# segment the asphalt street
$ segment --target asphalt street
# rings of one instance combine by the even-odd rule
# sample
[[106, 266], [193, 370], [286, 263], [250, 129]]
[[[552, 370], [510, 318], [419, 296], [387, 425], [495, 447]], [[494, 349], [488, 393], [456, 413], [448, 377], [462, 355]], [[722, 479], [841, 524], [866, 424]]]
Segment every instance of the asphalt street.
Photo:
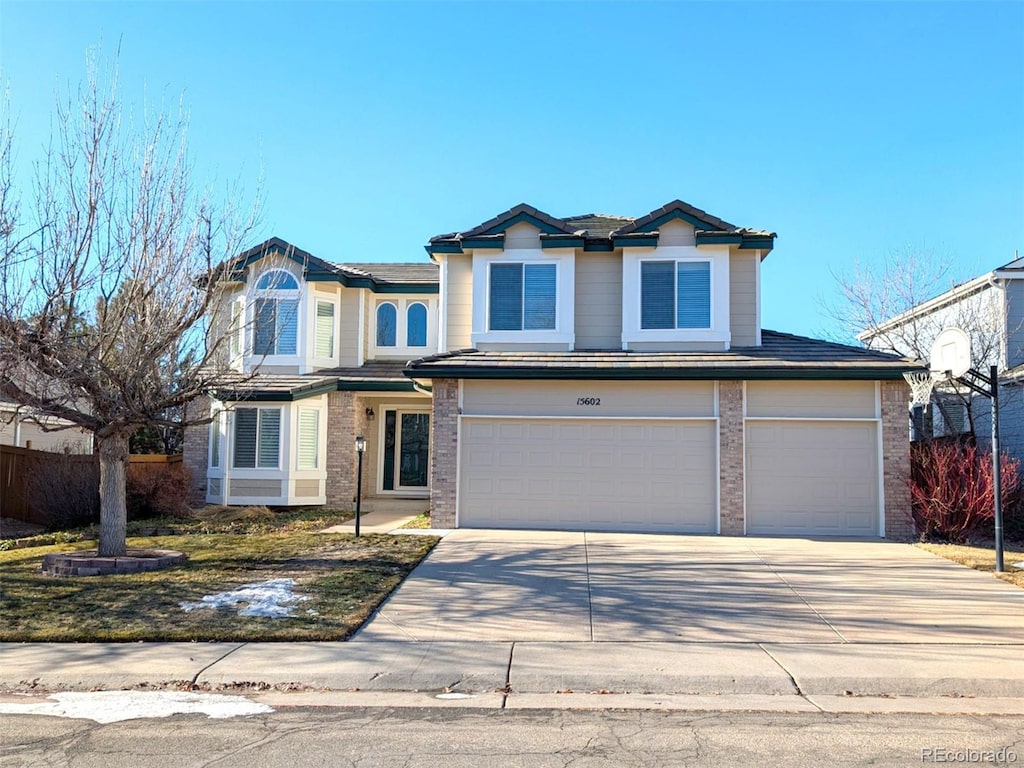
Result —
[[733, 768], [832, 766], [902, 766], [941, 763], [1013, 765], [1024, 761], [1024, 717], [916, 715], [834, 715], [822, 713], [706, 713], [634, 711], [535, 710], [531, 711], [359, 708], [293, 708], [269, 714], [220, 720], [197, 720], [197, 715], [102, 724], [82, 720], [9, 716], [4, 719], [0, 768], [287, 768], [326, 766], [345, 768], [438, 768], [507, 768], [515, 766], [594, 768], [602, 766], [729, 766]]

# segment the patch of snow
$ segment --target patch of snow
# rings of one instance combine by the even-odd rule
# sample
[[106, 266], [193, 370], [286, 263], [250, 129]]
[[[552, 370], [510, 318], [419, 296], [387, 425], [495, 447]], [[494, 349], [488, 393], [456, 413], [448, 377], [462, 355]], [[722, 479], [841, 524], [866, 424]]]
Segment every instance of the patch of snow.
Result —
[[1022, 570], [1024, 570], [1024, 561], [1019, 561], [1021, 562], [1012, 563], [1011, 565], [1015, 568]]
[[203, 713], [210, 718], [226, 718], [274, 712], [270, 706], [250, 701], [242, 696], [166, 691], [100, 691], [96, 692], [66, 692], [50, 694], [45, 701], [20, 702], [0, 701], [0, 714], [40, 715], [78, 719], [90, 719], [99, 723], [110, 723], [133, 719], [168, 717], [177, 714]]
[[274, 618], [291, 617], [296, 603], [309, 600], [307, 596], [295, 595], [293, 591], [295, 584], [295, 579], [275, 579], [269, 581], [246, 584], [234, 590], [205, 596], [199, 602], [184, 602], [179, 605], [184, 611], [189, 612], [196, 609], [230, 607], [243, 604], [237, 613], [241, 616], [256, 616]]

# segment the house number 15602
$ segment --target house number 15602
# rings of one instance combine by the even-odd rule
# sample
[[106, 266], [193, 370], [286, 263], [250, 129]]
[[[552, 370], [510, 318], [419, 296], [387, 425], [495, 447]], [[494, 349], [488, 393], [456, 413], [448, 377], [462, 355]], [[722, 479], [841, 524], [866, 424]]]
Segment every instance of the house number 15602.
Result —
[[599, 406], [601, 402], [600, 398], [594, 397], [579, 397], [576, 404], [579, 406]]

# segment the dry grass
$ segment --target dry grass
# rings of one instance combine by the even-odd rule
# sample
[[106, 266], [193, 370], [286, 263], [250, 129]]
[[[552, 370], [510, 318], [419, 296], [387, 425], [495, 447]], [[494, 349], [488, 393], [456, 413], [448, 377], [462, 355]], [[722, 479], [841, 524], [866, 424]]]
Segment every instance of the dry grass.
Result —
[[429, 513], [422, 513], [405, 524], [400, 528], [407, 529], [427, 529], [431, 528], [431, 518]]
[[999, 578], [1024, 589], [1024, 569], [1014, 568], [1013, 563], [1024, 562], [1024, 547], [1014, 546], [1004, 549], [1004, 573], [995, 574], [995, 548], [970, 545], [919, 543], [916, 546], [955, 562], [980, 571], [991, 572]]
[[[188, 553], [188, 563], [156, 573], [59, 579], [38, 573], [44, 553], [89, 548], [86, 542], [0, 552], [0, 641], [233, 641], [340, 640], [349, 636], [437, 542], [435, 537], [370, 535], [355, 539], [352, 535], [273, 531], [240, 535], [231, 533], [129, 538], [129, 547], [175, 549]], [[250, 583], [290, 577], [296, 581], [295, 593], [310, 597], [288, 618], [242, 617], [233, 609], [183, 611], [180, 604]]]

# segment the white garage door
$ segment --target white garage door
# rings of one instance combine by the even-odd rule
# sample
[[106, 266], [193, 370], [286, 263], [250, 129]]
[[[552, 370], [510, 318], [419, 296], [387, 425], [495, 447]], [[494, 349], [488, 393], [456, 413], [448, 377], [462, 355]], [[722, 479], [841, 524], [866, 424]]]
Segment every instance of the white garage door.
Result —
[[747, 533], [834, 536], [879, 536], [879, 476], [877, 423], [869, 421], [787, 421], [760, 420], [746, 422], [746, 499]]
[[579, 530], [715, 532], [717, 520], [717, 471], [716, 426], [715, 420], [513, 419], [463, 418], [460, 455], [459, 526], [472, 527], [525, 528]]

